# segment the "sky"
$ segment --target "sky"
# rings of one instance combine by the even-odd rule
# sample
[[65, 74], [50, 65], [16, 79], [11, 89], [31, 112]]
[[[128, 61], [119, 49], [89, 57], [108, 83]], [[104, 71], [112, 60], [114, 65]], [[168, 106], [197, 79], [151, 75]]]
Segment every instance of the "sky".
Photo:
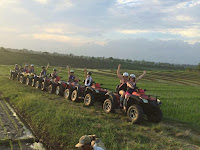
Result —
[[0, 47], [23, 49], [23, 48], [38, 51], [44, 51], [80, 55], [102, 57], [110, 57], [137, 60], [143, 60], [157, 62], [165, 62], [179, 64], [200, 64], [200, 0], [0, 0]]

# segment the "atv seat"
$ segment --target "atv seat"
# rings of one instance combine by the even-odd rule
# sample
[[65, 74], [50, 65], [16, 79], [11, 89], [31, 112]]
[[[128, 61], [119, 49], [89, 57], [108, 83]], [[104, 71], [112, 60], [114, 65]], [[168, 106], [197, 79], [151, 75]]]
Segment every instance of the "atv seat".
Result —
[[96, 88], [100, 88], [100, 83], [96, 83], [95, 86]]

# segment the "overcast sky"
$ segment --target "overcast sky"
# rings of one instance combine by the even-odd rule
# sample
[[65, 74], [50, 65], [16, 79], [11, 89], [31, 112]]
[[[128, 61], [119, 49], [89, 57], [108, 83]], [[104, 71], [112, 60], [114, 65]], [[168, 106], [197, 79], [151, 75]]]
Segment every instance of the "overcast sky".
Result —
[[40, 51], [45, 51], [63, 53], [72, 53], [77, 55], [100, 56], [130, 59], [137, 60], [144, 60], [158, 62], [164, 62], [186, 64], [200, 64], [200, 0], [0, 0], [0, 46], [14, 48], [25, 48]]

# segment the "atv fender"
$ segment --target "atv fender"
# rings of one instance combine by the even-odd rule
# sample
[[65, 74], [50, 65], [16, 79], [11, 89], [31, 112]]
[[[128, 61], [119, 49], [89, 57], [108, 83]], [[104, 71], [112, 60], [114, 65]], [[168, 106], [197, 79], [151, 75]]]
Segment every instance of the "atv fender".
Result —
[[140, 105], [140, 106], [144, 104], [144, 102], [138, 97], [139, 96], [131, 95], [127, 101], [127, 107], [128, 109], [131, 105], [135, 104]]

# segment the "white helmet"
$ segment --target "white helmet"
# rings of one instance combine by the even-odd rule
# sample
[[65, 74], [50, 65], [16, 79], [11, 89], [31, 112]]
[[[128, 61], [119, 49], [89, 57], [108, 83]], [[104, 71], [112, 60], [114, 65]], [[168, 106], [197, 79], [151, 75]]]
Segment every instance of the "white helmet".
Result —
[[31, 67], [34, 67], [33, 63], [32, 65], [31, 63]]
[[129, 76], [129, 75], [126, 71], [125, 73], [124, 71], [123, 76]]
[[130, 74], [130, 77], [136, 78], [136, 75], [132, 74]]
[[74, 73], [74, 70], [70, 70], [70, 73]]

